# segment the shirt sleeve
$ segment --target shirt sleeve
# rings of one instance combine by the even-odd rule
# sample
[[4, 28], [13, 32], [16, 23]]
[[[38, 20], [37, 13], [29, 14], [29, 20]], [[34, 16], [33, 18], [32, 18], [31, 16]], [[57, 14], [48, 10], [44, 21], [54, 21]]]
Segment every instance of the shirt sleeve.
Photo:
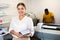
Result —
[[43, 18], [45, 18], [45, 14], [43, 14]]
[[12, 30], [13, 30], [14, 26], [14, 23], [13, 18], [10, 23], [9, 32]]
[[49, 15], [54, 16], [53, 12], [49, 12], [52, 14]]
[[32, 36], [31, 34], [31, 38], [34, 34], [34, 28], [32, 19], [30, 19], [28, 23], [28, 28], [30, 29]]

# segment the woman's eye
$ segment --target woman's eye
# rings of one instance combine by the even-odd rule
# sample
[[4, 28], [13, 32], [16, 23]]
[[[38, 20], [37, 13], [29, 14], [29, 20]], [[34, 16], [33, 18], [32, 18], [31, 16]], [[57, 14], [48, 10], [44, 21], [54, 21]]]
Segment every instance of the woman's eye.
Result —
[[20, 8], [23, 10], [24, 10], [24, 8]]
[[18, 8], [18, 10], [24, 10], [24, 8]]
[[17, 9], [20, 10], [20, 8]]

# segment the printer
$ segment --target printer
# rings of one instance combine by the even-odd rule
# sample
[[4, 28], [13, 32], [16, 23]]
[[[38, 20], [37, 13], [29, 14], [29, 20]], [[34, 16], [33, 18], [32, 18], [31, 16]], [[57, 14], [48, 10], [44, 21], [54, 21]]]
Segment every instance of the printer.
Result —
[[60, 24], [44, 24], [44, 22], [41, 28], [46, 29], [56, 30], [60, 30]]
[[48, 24], [42, 23], [38, 23], [37, 27], [38, 25], [38, 28], [43, 29], [47, 29], [56, 30], [60, 30], [60, 24]]

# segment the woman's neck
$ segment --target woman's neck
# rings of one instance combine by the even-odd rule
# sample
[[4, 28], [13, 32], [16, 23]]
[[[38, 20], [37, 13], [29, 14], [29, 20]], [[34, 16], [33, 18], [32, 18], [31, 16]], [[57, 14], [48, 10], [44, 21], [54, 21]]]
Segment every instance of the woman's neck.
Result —
[[19, 15], [19, 20], [22, 20], [25, 16], [26, 15]]

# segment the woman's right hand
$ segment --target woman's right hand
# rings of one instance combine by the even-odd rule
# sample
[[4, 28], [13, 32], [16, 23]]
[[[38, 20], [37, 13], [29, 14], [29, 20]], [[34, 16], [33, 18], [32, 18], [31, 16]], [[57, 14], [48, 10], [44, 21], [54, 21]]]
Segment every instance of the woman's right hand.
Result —
[[23, 35], [18, 32], [15, 33], [15, 34], [18, 38], [22, 38]]
[[18, 37], [19, 38], [20, 38], [24, 35], [20, 34], [22, 33], [16, 32], [13, 30], [11, 30], [10, 33]]

